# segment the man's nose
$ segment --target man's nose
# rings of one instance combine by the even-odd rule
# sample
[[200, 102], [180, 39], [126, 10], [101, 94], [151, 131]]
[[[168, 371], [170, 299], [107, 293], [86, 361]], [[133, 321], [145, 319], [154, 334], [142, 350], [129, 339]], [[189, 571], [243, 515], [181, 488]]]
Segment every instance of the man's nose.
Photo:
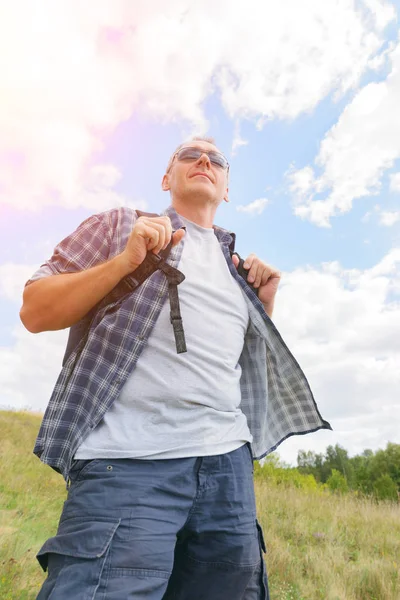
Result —
[[209, 167], [211, 167], [211, 163], [209, 157], [206, 153], [203, 153], [199, 158], [197, 162], [200, 164], [205, 164]]

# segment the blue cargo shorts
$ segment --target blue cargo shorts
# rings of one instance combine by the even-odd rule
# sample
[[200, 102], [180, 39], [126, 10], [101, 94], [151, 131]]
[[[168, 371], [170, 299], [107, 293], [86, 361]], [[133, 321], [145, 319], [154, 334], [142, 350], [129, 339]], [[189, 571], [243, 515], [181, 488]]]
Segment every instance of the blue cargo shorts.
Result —
[[110, 459], [76, 460], [71, 471], [71, 485], [61, 516], [56, 536], [47, 540], [37, 555], [39, 563], [48, 574], [36, 600], [269, 600], [267, 578], [263, 556], [265, 549], [262, 531], [256, 517], [251, 446], [247, 444], [227, 454], [202, 457], [156, 460]]

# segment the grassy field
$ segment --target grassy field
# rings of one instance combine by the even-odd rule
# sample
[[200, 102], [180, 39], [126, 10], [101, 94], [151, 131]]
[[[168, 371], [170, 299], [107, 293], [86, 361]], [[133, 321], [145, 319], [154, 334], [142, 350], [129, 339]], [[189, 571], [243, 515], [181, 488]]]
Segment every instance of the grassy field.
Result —
[[[400, 506], [374, 503], [349, 496], [334, 496], [318, 488], [303, 490], [289, 483], [279, 485], [261, 469], [256, 469], [255, 481], [259, 516], [265, 534], [268, 550], [266, 559], [270, 582], [271, 600], [400, 600]], [[59, 515], [66, 495], [64, 480], [32, 455], [32, 448], [41, 418], [31, 414], [0, 411], [0, 600], [34, 600], [44, 576], [34, 556], [44, 541], [55, 532]]]

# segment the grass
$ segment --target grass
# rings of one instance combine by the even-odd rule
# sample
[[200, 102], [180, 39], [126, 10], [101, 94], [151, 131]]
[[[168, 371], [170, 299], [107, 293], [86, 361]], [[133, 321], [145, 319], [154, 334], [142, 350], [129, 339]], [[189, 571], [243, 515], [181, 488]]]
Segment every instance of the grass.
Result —
[[392, 504], [375, 504], [369, 500], [360, 500], [350, 496], [336, 496], [322, 491], [306, 492], [293, 488], [283, 488], [259, 479], [256, 483], [259, 516], [268, 540], [267, 564], [270, 578], [272, 600], [400, 600], [400, 507]]
[[[266, 558], [270, 584], [271, 600], [400, 600], [400, 506], [357, 499], [350, 495], [335, 496], [319, 488], [307, 490], [297, 488], [287, 481], [279, 484], [257, 467], [255, 481], [259, 520], [263, 527], [268, 549]], [[34, 555], [46, 539], [55, 533], [66, 491], [63, 479], [31, 454], [34, 441], [40, 423], [40, 416], [32, 414], [0, 411], [0, 566], [0, 600], [34, 600], [44, 577]]]

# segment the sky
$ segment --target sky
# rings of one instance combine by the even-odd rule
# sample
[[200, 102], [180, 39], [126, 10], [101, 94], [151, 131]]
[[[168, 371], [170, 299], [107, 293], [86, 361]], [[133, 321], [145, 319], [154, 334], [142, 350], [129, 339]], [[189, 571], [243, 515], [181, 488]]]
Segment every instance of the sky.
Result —
[[351, 455], [400, 442], [400, 61], [399, 3], [380, 0], [279, 0], [248, 0], [245, 5], [228, 1], [151, 0], [132, 2], [128, 0], [45, 0], [0, 2], [0, 407], [44, 412], [60, 367], [68, 331], [29, 334], [18, 320], [24, 282], [52, 253], [54, 246], [90, 215], [121, 205], [160, 213], [171, 201], [160, 186], [168, 159], [178, 144], [194, 135], [212, 135], [230, 162], [230, 202], [219, 207], [215, 223], [237, 233], [237, 249], [244, 258], [252, 252], [283, 272], [272, 319], [305, 373], [323, 416], [334, 429], [288, 439], [278, 449], [282, 461], [295, 465], [298, 449], [324, 452], [328, 444], [341, 444]]

